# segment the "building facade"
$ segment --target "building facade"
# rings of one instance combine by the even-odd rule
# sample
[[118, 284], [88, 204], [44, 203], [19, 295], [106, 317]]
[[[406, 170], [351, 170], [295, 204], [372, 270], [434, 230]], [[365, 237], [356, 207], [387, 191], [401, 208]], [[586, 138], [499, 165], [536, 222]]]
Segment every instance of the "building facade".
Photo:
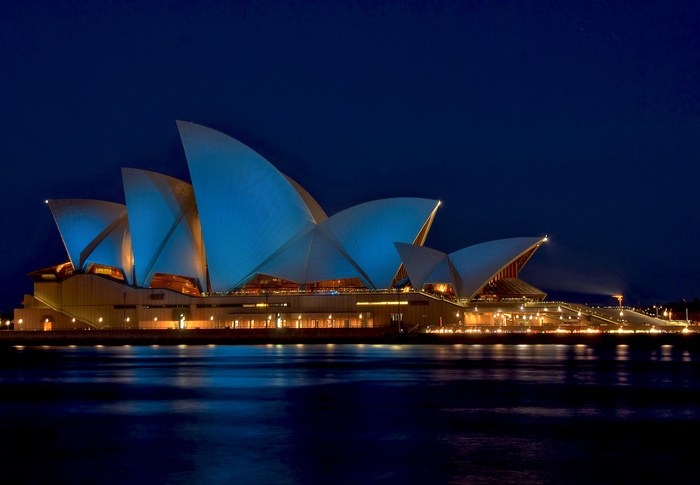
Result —
[[22, 309], [15, 310], [15, 330], [94, 328], [353, 328], [409, 325], [413, 328], [467, 322], [463, 309], [476, 300], [542, 301], [546, 295], [518, 278], [518, 273], [546, 238], [516, 238], [487, 242], [448, 254], [422, 246], [441, 202], [417, 198], [394, 198], [366, 202], [329, 216], [302, 186], [281, 172], [253, 150], [227, 135], [193, 123], [177, 122], [192, 180], [191, 184], [166, 175], [132, 168], [121, 169], [126, 204], [95, 200], [67, 199], [47, 200], [66, 248], [68, 262], [29, 274], [35, 281], [34, 294], [25, 296]]

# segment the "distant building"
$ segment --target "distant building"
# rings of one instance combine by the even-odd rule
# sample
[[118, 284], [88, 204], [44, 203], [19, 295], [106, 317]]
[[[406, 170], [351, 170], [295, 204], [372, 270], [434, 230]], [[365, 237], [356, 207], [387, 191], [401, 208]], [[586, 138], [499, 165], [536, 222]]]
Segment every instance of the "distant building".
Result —
[[48, 201], [70, 261], [29, 274], [34, 281], [34, 295], [26, 295], [22, 309], [15, 310], [15, 330], [35, 330], [89, 328], [197, 328], [328, 327], [417, 326], [480, 323], [477, 313], [467, 315], [459, 310], [477, 301], [542, 301], [546, 295], [518, 278], [518, 273], [546, 238], [517, 238], [486, 242], [449, 254], [422, 246], [441, 202], [416, 198], [385, 199], [360, 204], [329, 217], [305, 189], [247, 146], [219, 132], [193, 123], [177, 122], [189, 167], [192, 184], [162, 174], [131, 168], [121, 169], [126, 205], [97, 200], [65, 199]]

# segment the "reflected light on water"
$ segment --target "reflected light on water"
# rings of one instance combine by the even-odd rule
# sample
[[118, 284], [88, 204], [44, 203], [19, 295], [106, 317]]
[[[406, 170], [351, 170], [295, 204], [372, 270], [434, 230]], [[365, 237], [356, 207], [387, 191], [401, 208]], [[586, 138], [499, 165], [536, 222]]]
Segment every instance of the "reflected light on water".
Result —
[[[34, 437], [25, 448], [15, 444], [2, 472], [33, 471], [26, 483], [85, 483], [85, 477], [101, 477], [101, 483], [141, 482], [148, 476], [156, 483], [331, 483], [339, 480], [345, 483], [604, 483], [678, 482], [665, 475], [671, 470], [687, 477], [694, 473], [693, 447], [674, 446], [673, 453], [660, 453], [659, 435], [676, 444], [700, 431], [700, 374], [690, 365], [699, 353], [672, 347], [644, 350], [626, 346], [482, 345], [311, 345], [265, 346], [60, 347], [8, 349], [0, 375], [5, 397], [1, 410], [13, 419], [0, 422], [4, 442], [17, 443], [28, 433]], [[623, 449], [629, 467], [613, 477]], [[40, 455], [42, 467], [33, 466]]]
[[625, 361], [629, 359], [629, 349], [628, 345], [621, 344], [616, 346], [616, 359], [620, 361]]

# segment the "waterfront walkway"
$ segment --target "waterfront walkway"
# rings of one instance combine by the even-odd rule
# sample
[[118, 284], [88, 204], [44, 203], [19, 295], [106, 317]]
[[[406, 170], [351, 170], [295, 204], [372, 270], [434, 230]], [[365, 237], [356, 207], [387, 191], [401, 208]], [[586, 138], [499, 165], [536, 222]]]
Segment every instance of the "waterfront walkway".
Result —
[[525, 332], [430, 334], [422, 333], [395, 333], [388, 327], [356, 329], [288, 329], [214, 330], [194, 329], [172, 330], [117, 330], [67, 331], [0, 331], [0, 346], [85, 345], [202, 345], [213, 344], [236, 345], [293, 344], [360, 344], [429, 344], [540, 345], [547, 344], [570, 345], [625, 345], [651, 347], [666, 345], [680, 346], [684, 348], [700, 348], [700, 333], [630, 333], [626, 334], [610, 333], [591, 334], [581, 333], [551, 333]]

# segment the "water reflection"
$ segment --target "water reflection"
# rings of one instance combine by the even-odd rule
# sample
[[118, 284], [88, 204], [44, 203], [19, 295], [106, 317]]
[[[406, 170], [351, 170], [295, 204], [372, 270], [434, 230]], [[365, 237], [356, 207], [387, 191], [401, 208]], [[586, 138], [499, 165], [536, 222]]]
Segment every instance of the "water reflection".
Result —
[[[700, 430], [698, 354], [666, 347], [648, 351], [623, 346], [501, 345], [418, 346], [376, 345], [317, 345], [259, 346], [62, 347], [5, 349], [1, 355], [0, 381], [3, 391], [0, 412], [14, 419], [0, 422], [3, 439], [0, 474], [17, 473], [30, 481], [66, 482], [99, 479], [103, 483], [150, 480], [156, 482], [203, 483], [234, 481], [242, 483], [399, 482], [417, 483], [507, 481], [581, 483], [626, 481], [674, 481], [663, 470], [690, 471], [690, 448], [676, 447], [676, 454], [660, 454], [656, 435], [678, 440]], [[622, 449], [631, 468], [624, 475], [615, 475]]]

